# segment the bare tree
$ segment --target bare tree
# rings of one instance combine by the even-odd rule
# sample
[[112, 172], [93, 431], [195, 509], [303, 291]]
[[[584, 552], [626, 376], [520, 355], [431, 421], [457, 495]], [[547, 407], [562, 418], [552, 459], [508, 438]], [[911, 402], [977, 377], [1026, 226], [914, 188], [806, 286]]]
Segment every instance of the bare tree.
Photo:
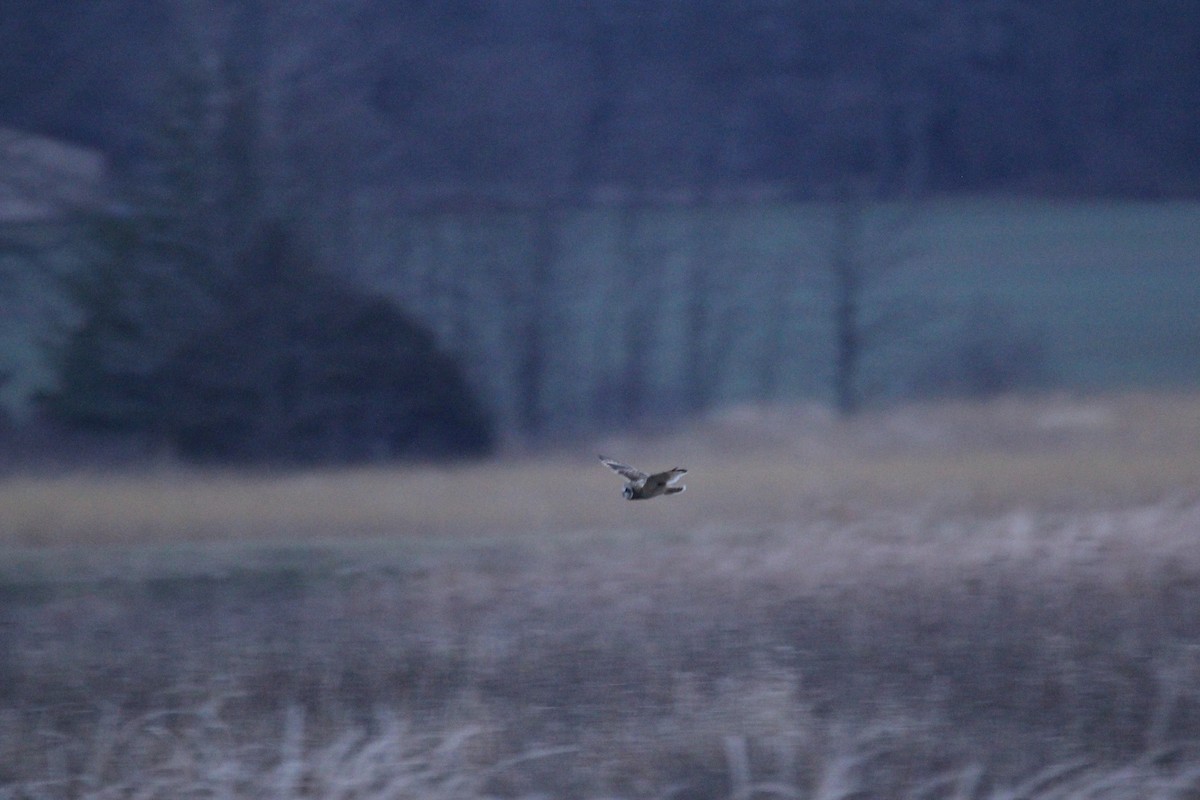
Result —
[[922, 341], [925, 327], [946, 310], [920, 292], [920, 286], [907, 286], [920, 249], [915, 240], [920, 209], [916, 201], [904, 199], [885, 201], [873, 199], [863, 182], [846, 181], [833, 205], [830, 249], [827, 261], [829, 309], [833, 343], [831, 375], [834, 406], [843, 416], [859, 412], [865, 400], [884, 391], [887, 382], [901, 376], [888, 373], [886, 366], [911, 366]]
[[861, 198], [854, 192], [838, 200], [835, 206], [833, 232], [829, 263], [831, 283], [831, 306], [834, 337], [833, 376], [834, 403], [837, 409], [843, 415], [852, 414], [858, 410], [861, 400], [859, 394], [859, 373], [864, 343], [862, 315], [862, 297], [866, 280], [863, 247], [864, 210]]
[[707, 187], [698, 187], [701, 195], [690, 209], [693, 231], [689, 257], [689, 268], [684, 315], [687, 334], [685, 358], [684, 401], [691, 411], [702, 411], [709, 408], [717, 391], [722, 375], [724, 345], [730, 332], [722, 329], [717, 281], [722, 267], [723, 224], [720, 210], [715, 207]]
[[542, 432], [549, 356], [550, 337], [554, 322], [554, 301], [555, 271], [559, 261], [560, 232], [562, 211], [553, 200], [548, 200], [530, 214], [530, 249], [527, 268], [523, 281], [523, 302], [519, 314], [517, 366], [517, 407], [521, 429], [526, 435], [535, 437]]

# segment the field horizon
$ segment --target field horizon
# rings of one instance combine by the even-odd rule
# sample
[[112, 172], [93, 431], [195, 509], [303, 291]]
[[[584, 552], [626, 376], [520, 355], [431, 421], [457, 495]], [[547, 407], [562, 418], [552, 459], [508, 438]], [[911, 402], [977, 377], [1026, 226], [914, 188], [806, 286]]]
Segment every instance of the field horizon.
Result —
[[[146, 545], [204, 541], [317, 540], [348, 537], [517, 535], [664, 524], [681, 529], [702, 524], [793, 521], [840, 510], [848, 514], [899, 504], [963, 514], [1012, 508], [1092, 508], [1153, 502], [1170, 495], [1193, 496], [1200, 484], [1200, 393], [1142, 392], [1106, 395], [1054, 394], [902, 404], [843, 419], [820, 405], [732, 407], [655, 432], [595, 436], [533, 450], [508, 449], [487, 460], [446, 464], [276, 469], [205, 468], [160, 461], [116, 467], [16, 470], [0, 476], [0, 548], [127, 544]], [[653, 470], [686, 465], [688, 494], [651, 504], [619, 502], [621, 481], [598, 464], [598, 452]]]

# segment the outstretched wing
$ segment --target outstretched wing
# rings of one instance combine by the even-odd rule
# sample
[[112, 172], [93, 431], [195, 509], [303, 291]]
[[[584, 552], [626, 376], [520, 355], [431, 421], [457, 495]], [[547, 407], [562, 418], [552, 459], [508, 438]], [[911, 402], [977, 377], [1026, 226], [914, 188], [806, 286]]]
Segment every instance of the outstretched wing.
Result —
[[652, 475], [647, 482], [659, 485], [669, 485], [674, 484], [679, 481], [688, 470], [684, 468], [676, 468]]
[[627, 479], [631, 481], [640, 481], [648, 478], [647, 474], [630, 466], [608, 458], [601, 455], [599, 457], [600, 461], [611, 469]]

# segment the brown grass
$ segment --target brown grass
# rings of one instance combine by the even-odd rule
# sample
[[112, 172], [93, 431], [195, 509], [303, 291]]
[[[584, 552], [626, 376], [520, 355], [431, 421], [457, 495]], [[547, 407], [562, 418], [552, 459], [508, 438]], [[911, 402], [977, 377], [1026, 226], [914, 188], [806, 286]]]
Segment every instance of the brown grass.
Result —
[[[186, 472], [11, 477], [0, 488], [0, 559], [0, 796], [461, 797], [760, 797], [1085, 798], [1193, 797], [1200, 769], [1200, 515], [1200, 398], [1135, 396], [1100, 400], [1045, 399], [902, 409], [843, 424], [812, 410], [738, 411], [659, 440], [606, 440], [583, 452], [451, 469], [248, 475]], [[592, 448], [648, 466], [690, 466], [688, 494], [647, 503], [625, 503]]]
[[[873, 413], [845, 423], [813, 409], [751, 409], [729, 412], [674, 435], [650, 439], [611, 438], [569, 451], [449, 468], [388, 468], [252, 474], [171, 469], [108, 473], [84, 471], [58, 475], [12, 475], [0, 481], [0, 545], [32, 547], [75, 545], [315, 540], [359, 536], [466, 535], [504, 536], [653, 527], [683, 531], [707, 524], [772, 524], [896, 506], [933, 508], [952, 513], [991, 513], [1009, 508], [1096, 508], [1148, 503], [1167, 496], [1195, 496], [1200, 483], [1200, 396], [1132, 396], [1108, 399], [1004, 399], [985, 404], [946, 404]], [[601, 450], [646, 467], [689, 466], [689, 494], [666, 503], [618, 503], [620, 483], [595, 462], [593, 450]]]
[[483, 539], [398, 551], [378, 542], [290, 561], [283, 550], [257, 564], [230, 559], [216, 569], [149, 570], [136, 579], [7, 584], [0, 629], [0, 743], [0, 782], [62, 781], [62, 797], [91, 784], [120, 795], [160, 781], [159, 797], [221, 789], [220, 776], [241, 776], [224, 793], [253, 798], [284, 779], [311, 786], [312, 796], [337, 796], [336, 784], [365, 796], [376, 780], [422, 787], [415, 796], [661, 797], [682, 786], [694, 797], [736, 796], [750, 786], [773, 786], [801, 796], [913, 796], [934, 779], [960, 788], [941, 797], [997, 797], [1034, 777], [1048, 784], [1028, 797], [1140, 797], [1154, 784], [1177, 786], [1163, 797], [1185, 797], [1196, 765], [1188, 744], [1200, 735], [1200, 555], [1194, 544], [1200, 506], [1163, 503], [1130, 509], [1073, 512], [1013, 510], [998, 515], [948, 518], [900, 509], [794, 525], [704, 526], [687, 532]]

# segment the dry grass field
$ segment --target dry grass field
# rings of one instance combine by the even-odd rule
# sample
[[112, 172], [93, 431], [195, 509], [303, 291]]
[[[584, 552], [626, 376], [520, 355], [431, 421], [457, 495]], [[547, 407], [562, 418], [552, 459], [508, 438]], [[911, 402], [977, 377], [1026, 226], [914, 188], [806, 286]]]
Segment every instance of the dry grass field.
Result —
[[[570, 798], [1196, 798], [1200, 789], [1200, 396], [1132, 395], [1095, 398], [1052, 397], [897, 408], [843, 423], [816, 409], [740, 409], [661, 435], [617, 438], [468, 466], [245, 474], [164, 468], [108, 473], [12, 474], [0, 479], [0, 797]], [[593, 450], [648, 467], [688, 466], [687, 494], [646, 503], [627, 503]]]
[[[1120, 507], [1200, 494], [1200, 398], [1187, 395], [1132, 395], [1105, 399], [1042, 398], [902, 407], [842, 422], [821, 408], [736, 409], [667, 435], [607, 439], [587, 445], [463, 466], [387, 468], [285, 473], [199, 472], [167, 467], [135, 471], [10, 475], [0, 480], [0, 547], [38, 548], [86, 546], [285, 542], [381, 538], [391, 541], [433, 537], [555, 535], [572, 532], [654, 529], [692, 530], [699, 526], [791, 523], [900, 507], [938, 513], [988, 513], [1018, 508], [1039, 510]], [[644, 467], [688, 466], [690, 493], [671, 504], [620, 504], [620, 481], [596, 464], [594, 449]]]

